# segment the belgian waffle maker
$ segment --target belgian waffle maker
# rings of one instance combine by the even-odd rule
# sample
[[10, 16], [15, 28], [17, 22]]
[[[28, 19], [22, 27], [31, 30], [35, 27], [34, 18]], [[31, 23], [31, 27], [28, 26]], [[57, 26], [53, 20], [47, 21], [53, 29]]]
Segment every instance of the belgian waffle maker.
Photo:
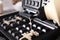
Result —
[[58, 37], [59, 33], [59, 27], [52, 22], [51, 21], [47, 21], [44, 10], [44, 5], [45, 5], [50, 1], [46, 0], [22, 0], [22, 5], [24, 12], [15, 12], [17, 11], [13, 12], [9, 12], [9, 14], [1, 15], [0, 18], [0, 26], [1, 34], [5, 36], [3, 37], [2, 35], [0, 38], [3, 40], [54, 40]]

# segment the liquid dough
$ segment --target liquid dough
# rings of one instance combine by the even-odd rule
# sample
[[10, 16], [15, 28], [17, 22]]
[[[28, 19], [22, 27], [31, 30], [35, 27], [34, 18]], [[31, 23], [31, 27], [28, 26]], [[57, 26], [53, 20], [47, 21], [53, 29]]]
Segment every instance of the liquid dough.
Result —
[[22, 34], [24, 36], [19, 39], [20, 40], [21, 40], [25, 38], [29, 40], [33, 40], [31, 38], [31, 36], [36, 35], [34, 36], [39, 36], [39, 33], [33, 30], [33, 32], [31, 29], [30, 33]]
[[60, 26], [60, 0], [50, 0], [50, 2], [45, 6], [44, 7], [45, 13], [48, 20], [52, 20], [56, 21], [59, 26]]

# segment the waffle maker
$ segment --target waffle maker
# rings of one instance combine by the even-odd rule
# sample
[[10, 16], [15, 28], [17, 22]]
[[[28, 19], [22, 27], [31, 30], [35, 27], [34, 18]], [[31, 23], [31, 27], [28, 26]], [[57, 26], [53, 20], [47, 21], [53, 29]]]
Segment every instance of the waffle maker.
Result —
[[59, 35], [59, 27], [50, 21], [47, 21], [47, 20], [44, 13], [45, 13], [44, 10], [44, 5], [46, 5], [48, 1], [49, 0], [22, 0], [22, 6], [24, 10], [24, 12], [16, 12], [16, 11], [11, 13], [10, 11], [9, 14], [1, 15], [0, 18], [0, 23], [1, 33], [6, 37], [2, 37], [2, 39], [6, 38], [8, 38], [4, 40], [55, 40]]

